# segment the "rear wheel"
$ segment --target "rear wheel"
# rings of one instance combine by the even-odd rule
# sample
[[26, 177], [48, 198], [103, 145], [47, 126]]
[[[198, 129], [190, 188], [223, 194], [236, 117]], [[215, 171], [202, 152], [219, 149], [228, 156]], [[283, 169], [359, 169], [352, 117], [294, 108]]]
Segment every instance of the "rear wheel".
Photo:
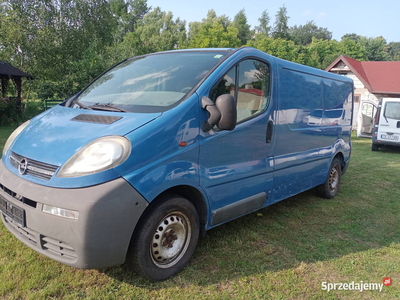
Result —
[[134, 269], [134, 271], [152, 281], [158, 281], [165, 280], [177, 274], [186, 266], [195, 250], [199, 235], [199, 220], [197, 212], [193, 204], [186, 199], [179, 196], [173, 196], [171, 195], [159, 200], [155, 207], [152, 208], [143, 218], [133, 237], [127, 259], [127, 263]]
[[330, 199], [334, 197], [335, 197], [338, 192], [340, 184], [341, 176], [341, 166], [340, 161], [338, 158], [334, 158], [330, 167], [329, 173], [325, 183], [317, 187], [317, 191], [320, 196], [324, 198]]
[[373, 144], [372, 143], [371, 150], [372, 151], [378, 151], [379, 149], [379, 145]]

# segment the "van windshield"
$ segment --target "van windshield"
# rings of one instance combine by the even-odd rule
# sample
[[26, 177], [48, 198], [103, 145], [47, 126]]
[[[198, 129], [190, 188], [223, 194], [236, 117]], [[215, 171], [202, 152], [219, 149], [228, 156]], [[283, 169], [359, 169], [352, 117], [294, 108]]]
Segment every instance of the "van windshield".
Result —
[[400, 120], [400, 102], [387, 102], [385, 106], [384, 116], [387, 118], [393, 119]]
[[328, 118], [341, 118], [343, 113], [343, 109], [335, 109], [331, 110], [326, 110], [325, 112], [325, 116]]
[[317, 109], [311, 112], [310, 113], [309, 115], [313, 117], [320, 118], [322, 118], [322, 111], [321, 109]]
[[131, 112], [160, 112], [168, 110], [178, 104], [204, 77], [215, 66], [222, 61], [224, 57], [228, 55], [229, 51], [183, 51], [179, 52], [163, 53], [137, 57], [124, 61], [108, 71], [96, 80], [83, 91], [75, 100], [89, 108], [102, 107], [112, 107]]

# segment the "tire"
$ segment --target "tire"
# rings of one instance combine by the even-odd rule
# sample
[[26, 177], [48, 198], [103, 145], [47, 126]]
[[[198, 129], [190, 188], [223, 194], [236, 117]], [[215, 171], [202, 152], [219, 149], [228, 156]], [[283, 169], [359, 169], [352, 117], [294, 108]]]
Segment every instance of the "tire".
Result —
[[330, 167], [327, 179], [326, 180], [323, 184], [317, 187], [317, 191], [320, 197], [328, 199], [330, 199], [334, 198], [337, 194], [340, 186], [341, 174], [341, 163], [339, 159], [338, 158], [334, 158]]
[[378, 151], [379, 149], [379, 145], [373, 144], [372, 143], [371, 150], [372, 151]]
[[128, 253], [127, 259], [127, 263], [135, 272], [151, 281], [160, 281], [165, 280], [177, 274], [187, 265], [195, 250], [199, 235], [199, 219], [197, 211], [193, 204], [186, 199], [182, 197], [174, 195], [170, 195], [162, 198], [145, 214], [134, 233]]

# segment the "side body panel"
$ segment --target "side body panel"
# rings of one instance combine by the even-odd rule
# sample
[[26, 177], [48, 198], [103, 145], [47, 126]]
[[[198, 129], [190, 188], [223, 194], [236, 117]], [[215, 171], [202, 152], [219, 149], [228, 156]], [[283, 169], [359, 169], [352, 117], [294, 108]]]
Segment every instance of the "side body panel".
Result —
[[284, 61], [279, 60], [278, 71], [278, 106], [277, 110], [276, 143], [274, 155], [274, 162], [275, 168], [274, 177], [273, 196], [268, 203], [271, 204], [321, 184], [326, 180], [331, 162], [337, 153], [341, 153], [344, 163], [348, 162], [351, 148], [350, 141], [351, 134], [353, 85], [351, 80], [332, 75], [318, 70]]

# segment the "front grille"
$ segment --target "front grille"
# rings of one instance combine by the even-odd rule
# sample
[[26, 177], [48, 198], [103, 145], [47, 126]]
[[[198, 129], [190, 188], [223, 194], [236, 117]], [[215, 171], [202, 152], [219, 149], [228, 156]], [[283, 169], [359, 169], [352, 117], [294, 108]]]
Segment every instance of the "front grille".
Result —
[[38, 248], [48, 253], [51, 258], [55, 256], [61, 258], [66, 261], [71, 262], [76, 262], [77, 258], [77, 255], [73, 248], [67, 244], [62, 242], [40, 234], [33, 230], [26, 227], [22, 227], [16, 222], [10, 218], [5, 215], [3, 215], [4, 220], [7, 227], [14, 235], [18, 236], [24, 240], [26, 244], [30, 245], [33, 249]]
[[37, 204], [37, 202], [25, 197], [24, 197], [9, 189], [0, 183], [0, 190], [2, 190], [6, 193], [12, 197], [16, 200], [21, 202], [34, 208], [36, 208]]
[[[10, 162], [12, 166], [19, 170], [20, 174], [23, 175], [27, 174], [44, 180], [49, 180], [54, 174], [58, 167], [59, 166], [52, 165], [34, 160], [29, 158], [24, 157], [14, 152], [12, 152], [10, 156]], [[24, 164], [23, 168], [21, 168], [21, 164]]]

